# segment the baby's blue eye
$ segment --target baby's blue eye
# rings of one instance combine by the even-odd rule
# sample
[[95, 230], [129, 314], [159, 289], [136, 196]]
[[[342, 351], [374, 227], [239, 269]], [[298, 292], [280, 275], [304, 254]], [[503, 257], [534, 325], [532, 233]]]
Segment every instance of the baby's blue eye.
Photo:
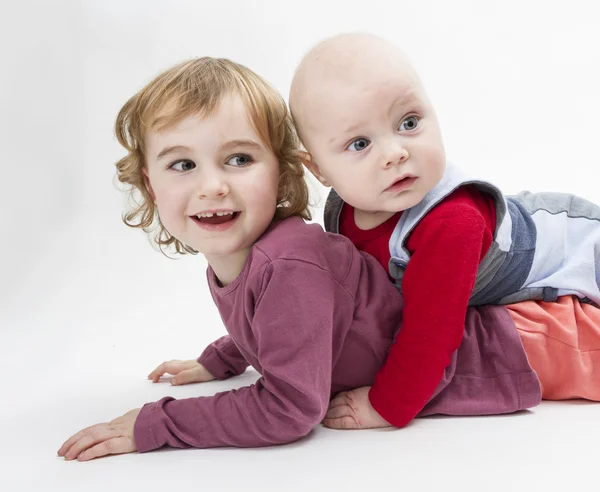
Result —
[[170, 167], [172, 169], [183, 172], [191, 170], [195, 168], [196, 167], [195, 163], [189, 160], [181, 160], [172, 164]]
[[251, 156], [244, 154], [241, 154], [230, 157], [227, 161], [227, 164], [236, 167], [243, 167], [247, 166], [253, 162], [253, 160]]
[[409, 131], [413, 130], [417, 128], [419, 122], [419, 118], [415, 116], [410, 116], [401, 122], [400, 127], [400, 131]]
[[368, 139], [364, 138], [358, 138], [350, 143], [347, 148], [347, 150], [356, 151], [361, 151], [365, 149], [369, 146], [370, 142]]

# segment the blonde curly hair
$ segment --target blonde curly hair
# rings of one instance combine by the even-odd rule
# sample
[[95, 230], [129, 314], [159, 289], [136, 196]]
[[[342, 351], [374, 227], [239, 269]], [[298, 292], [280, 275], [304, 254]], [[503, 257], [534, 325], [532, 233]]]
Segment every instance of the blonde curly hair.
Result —
[[207, 116], [215, 111], [223, 97], [234, 93], [242, 98], [248, 111], [252, 125], [261, 139], [275, 155], [279, 163], [279, 177], [278, 198], [275, 220], [297, 215], [309, 221], [311, 217], [308, 207], [309, 196], [300, 154], [299, 142], [286, 104], [280, 94], [262, 78], [246, 67], [226, 59], [203, 57], [185, 61], [163, 72], [136, 94], [121, 108], [116, 121], [115, 130], [118, 141], [129, 153], [116, 163], [118, 180], [129, 187], [132, 209], [122, 216], [124, 223], [131, 227], [141, 228], [150, 235], [161, 250], [165, 247], [173, 247], [178, 254], [197, 254], [196, 250], [184, 244], [170, 234], [162, 224], [144, 176], [145, 161], [145, 137], [149, 130], [160, 130], [170, 126], [191, 115]]

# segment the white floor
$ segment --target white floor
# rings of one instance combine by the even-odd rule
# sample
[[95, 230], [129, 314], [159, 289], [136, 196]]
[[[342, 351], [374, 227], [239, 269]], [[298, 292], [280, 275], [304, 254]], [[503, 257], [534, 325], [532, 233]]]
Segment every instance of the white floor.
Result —
[[166, 395], [189, 397], [252, 383], [257, 373], [249, 372], [236, 380], [173, 388], [168, 383], [152, 385], [144, 376], [163, 359], [196, 357], [207, 343], [222, 333], [222, 327], [204, 285], [204, 262], [199, 258], [171, 261], [150, 249], [141, 234], [127, 231], [105, 239], [80, 235], [82, 224], [72, 224], [62, 230], [44, 256], [34, 257], [35, 283], [26, 278], [10, 292], [3, 292], [5, 303], [0, 322], [4, 333], [0, 354], [4, 376], [4, 398], [1, 406], [0, 491], [177, 490], [177, 486], [192, 486], [204, 490], [375, 490], [391, 485], [397, 490], [521, 491], [596, 486], [600, 424], [600, 405], [582, 402], [560, 403], [547, 402], [532, 411], [510, 416], [481, 418], [423, 418], [404, 430], [347, 432], [317, 428], [308, 438], [288, 446], [257, 449], [175, 450], [111, 457], [86, 463], [66, 462], [55, 454], [62, 441], [85, 426], [111, 419], [132, 408]]

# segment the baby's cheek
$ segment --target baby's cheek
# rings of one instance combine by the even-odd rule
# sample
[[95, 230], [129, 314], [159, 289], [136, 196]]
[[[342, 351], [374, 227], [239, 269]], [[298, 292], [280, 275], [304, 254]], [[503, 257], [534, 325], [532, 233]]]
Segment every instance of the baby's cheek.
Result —
[[428, 151], [426, 150], [429, 172], [431, 176], [432, 180], [439, 181], [443, 175], [446, 165], [445, 153], [443, 149], [438, 147], [432, 146]]

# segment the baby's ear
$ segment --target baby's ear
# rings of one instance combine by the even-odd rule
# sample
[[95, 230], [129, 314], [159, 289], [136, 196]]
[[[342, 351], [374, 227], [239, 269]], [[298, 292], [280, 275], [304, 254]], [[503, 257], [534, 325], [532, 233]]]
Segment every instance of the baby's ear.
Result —
[[155, 203], [156, 197], [149, 180], [148, 172], [146, 168], [143, 169], [144, 182], [146, 186], [146, 187], [150, 194], [152, 199]]
[[300, 151], [300, 156], [303, 164], [324, 186], [329, 187], [331, 186], [323, 176], [317, 163], [313, 160], [311, 155], [307, 152], [303, 151]]

